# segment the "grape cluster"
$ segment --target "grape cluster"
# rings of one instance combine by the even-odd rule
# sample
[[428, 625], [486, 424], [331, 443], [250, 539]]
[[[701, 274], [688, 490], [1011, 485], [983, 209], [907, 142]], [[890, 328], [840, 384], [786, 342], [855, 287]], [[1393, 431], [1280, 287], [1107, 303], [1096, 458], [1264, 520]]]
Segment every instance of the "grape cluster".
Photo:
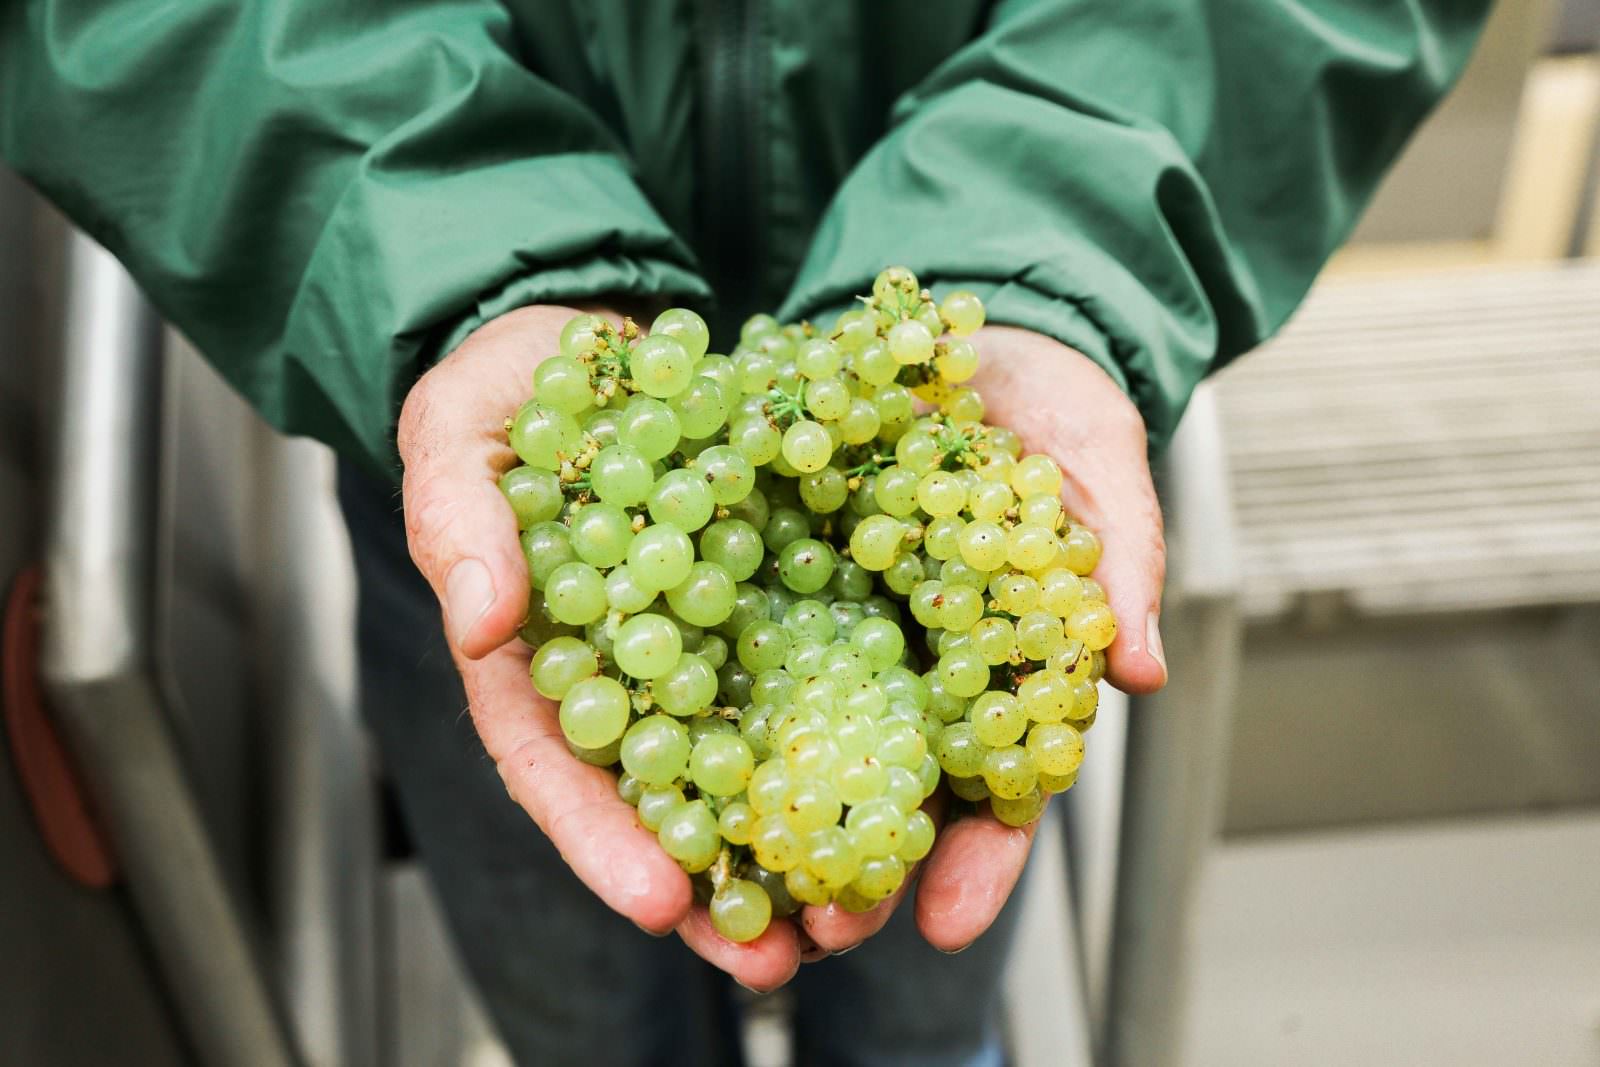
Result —
[[666, 310], [647, 331], [582, 314], [565, 325], [556, 354], [538, 364], [532, 398], [507, 421], [508, 440], [522, 463], [500, 479], [517, 518], [536, 605], [521, 634], [536, 650], [529, 670], [536, 690], [559, 703], [559, 723], [576, 758], [619, 771], [618, 791], [705, 895], [717, 931], [744, 942], [806, 903], [864, 910], [893, 894], [935, 841], [935, 825], [922, 806], [940, 784], [1011, 825], [1025, 825], [1076, 778], [1116, 622], [1092, 573], [1101, 551], [1095, 534], [1063, 513], [1060, 469], [1046, 455], [1024, 455], [1014, 432], [985, 424], [983, 400], [969, 385], [980, 363], [969, 337], [985, 321], [976, 296], [954, 291], [938, 304], [907, 269], [889, 268], [827, 334], [760, 315], [747, 320], [731, 355], [710, 354], [706, 323], [687, 309]]

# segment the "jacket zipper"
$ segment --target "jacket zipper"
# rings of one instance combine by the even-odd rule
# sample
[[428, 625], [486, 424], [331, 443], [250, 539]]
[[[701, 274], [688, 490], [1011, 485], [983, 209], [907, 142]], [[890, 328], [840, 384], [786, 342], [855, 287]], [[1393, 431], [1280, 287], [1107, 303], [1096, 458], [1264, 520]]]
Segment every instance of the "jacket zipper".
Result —
[[761, 303], [763, 297], [761, 187], [759, 142], [761, 109], [764, 103], [761, 89], [762, 57], [759, 3], [751, 0], [708, 0], [701, 4], [702, 78], [701, 134], [705, 164], [701, 208], [712, 285], [717, 298], [716, 316], [722, 335], [738, 326], [733, 316], [747, 315]]

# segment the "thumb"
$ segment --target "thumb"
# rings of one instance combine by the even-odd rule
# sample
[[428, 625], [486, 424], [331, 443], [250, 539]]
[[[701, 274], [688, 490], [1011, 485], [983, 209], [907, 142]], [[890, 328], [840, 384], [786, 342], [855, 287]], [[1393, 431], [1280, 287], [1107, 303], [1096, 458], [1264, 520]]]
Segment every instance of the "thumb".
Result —
[[400, 419], [399, 446], [405, 469], [402, 486], [407, 535], [412, 559], [432, 587], [443, 609], [447, 634], [455, 651], [468, 658], [477, 659], [510, 640], [527, 613], [528, 579], [513, 512], [497, 486], [498, 473], [515, 463], [508, 446], [484, 428], [497, 426], [505, 412], [479, 411], [493, 403], [493, 397], [475, 396], [470, 375], [450, 375], [452, 368], [442, 365], [419, 381], [408, 397]]

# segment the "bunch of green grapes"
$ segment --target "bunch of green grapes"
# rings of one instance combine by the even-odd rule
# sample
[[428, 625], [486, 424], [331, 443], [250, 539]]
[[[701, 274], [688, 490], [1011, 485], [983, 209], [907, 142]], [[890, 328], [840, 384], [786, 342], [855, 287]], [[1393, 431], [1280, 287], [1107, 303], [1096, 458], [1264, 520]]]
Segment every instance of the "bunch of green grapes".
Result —
[[983, 423], [983, 401], [968, 385], [980, 362], [969, 337], [985, 320], [981, 301], [960, 291], [937, 303], [907, 269], [890, 268], [827, 335], [760, 314], [746, 322], [731, 355], [709, 354], [708, 328], [691, 310], [666, 310], [647, 330], [577, 315], [535, 373], [533, 397], [506, 422], [510, 445], [523, 463], [500, 480], [520, 527], [535, 603], [521, 636], [534, 647], [532, 684], [560, 706], [559, 723], [577, 758], [618, 771], [618, 792], [706, 893], [716, 930], [744, 942], [806, 903], [864, 910], [893, 894], [935, 841], [935, 825], [922, 807], [940, 784], [1011, 825], [1025, 825], [1075, 780], [1115, 625], [1093, 572], [1100, 542], [1062, 511], [1060, 469], [1045, 455], [1023, 456], [1015, 433]]

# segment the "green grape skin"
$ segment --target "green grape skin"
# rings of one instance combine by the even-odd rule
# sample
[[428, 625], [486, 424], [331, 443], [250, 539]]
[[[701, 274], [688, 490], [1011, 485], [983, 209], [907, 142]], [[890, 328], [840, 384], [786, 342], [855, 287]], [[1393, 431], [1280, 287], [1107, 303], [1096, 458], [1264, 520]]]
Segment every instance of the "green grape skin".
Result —
[[586, 563], [575, 561], [561, 565], [552, 572], [545, 583], [545, 601], [550, 614], [559, 621], [571, 625], [583, 625], [604, 616], [606, 608], [606, 590], [604, 578], [596, 568]]
[[621, 443], [635, 449], [647, 459], [652, 461], [662, 459], [673, 452], [682, 436], [681, 424], [677, 413], [665, 402], [646, 396], [635, 396], [623, 411], [619, 424], [619, 439]]
[[673, 784], [659, 786], [643, 784], [636, 807], [641, 824], [653, 833], [658, 831], [666, 815], [684, 804], [685, 800], [682, 790]]
[[804, 867], [826, 888], [841, 888], [851, 882], [860, 872], [861, 858], [856, 852], [848, 833], [838, 825], [826, 825], [805, 836], [802, 843]]
[[879, 902], [861, 894], [853, 883], [836, 892], [835, 903], [844, 911], [854, 914], [860, 914], [873, 910]]
[[738, 730], [734, 723], [718, 714], [695, 715], [686, 721], [691, 747], [691, 761], [693, 748], [706, 738], [715, 735], [738, 737]]
[[572, 637], [558, 637], [544, 643], [534, 655], [530, 664], [530, 675], [536, 689], [547, 698], [559, 700], [565, 697], [572, 687], [585, 679], [594, 677], [599, 672], [599, 662], [594, 650], [582, 641]]
[[850, 641], [864, 652], [874, 670], [882, 671], [897, 664], [905, 650], [904, 636], [899, 626], [886, 620], [868, 617], [856, 625], [850, 635]]
[[977, 569], [959, 558], [946, 561], [939, 568], [940, 580], [948, 586], [964, 586], [981, 594], [989, 583], [987, 572]]
[[1039, 773], [1060, 777], [1077, 773], [1084, 756], [1084, 742], [1081, 734], [1074, 726], [1064, 723], [1038, 724], [1029, 731], [1025, 746], [1033, 758]]
[[712, 924], [717, 933], [728, 940], [737, 943], [746, 943], [756, 940], [767, 928], [773, 915], [773, 906], [767, 891], [756, 882], [736, 878], [730, 880], [714, 893], [708, 906]]
[[558, 478], [554, 473], [521, 465], [506, 472], [499, 480], [499, 487], [513, 510], [519, 530], [525, 530], [538, 523], [553, 520], [559, 515], [563, 502], [563, 496]]
[[640, 719], [627, 729], [622, 739], [621, 762], [626, 771], [645, 783], [652, 785], [666, 785], [684, 776], [690, 754], [690, 744], [686, 726], [664, 714], [652, 714]]
[[640, 586], [634, 579], [632, 570], [625, 562], [610, 570], [605, 579], [607, 604], [609, 609], [626, 614], [634, 614], [642, 611], [652, 603], [657, 591]]
[[919, 806], [925, 795], [918, 774], [902, 766], [887, 767], [885, 784], [882, 796], [903, 813], [908, 813]]
[[650, 690], [657, 706], [663, 711], [678, 718], [686, 718], [699, 713], [711, 705], [715, 699], [718, 686], [718, 680], [714, 666], [699, 654], [684, 652], [671, 669], [651, 683]]
[[881, 426], [881, 419], [876, 405], [870, 400], [863, 397], [854, 397], [850, 401], [847, 411], [838, 421], [841, 437], [845, 443], [855, 445], [864, 444], [873, 440]]
[[988, 750], [978, 739], [971, 723], [955, 722], [945, 729], [935, 747], [935, 754], [943, 770], [953, 778], [972, 778], [981, 774], [985, 755]]
[[610, 328], [601, 317], [587, 314], [579, 314], [570, 319], [563, 328], [559, 336], [558, 349], [560, 355], [574, 360], [595, 350], [601, 343], [602, 332]]
[[1006, 484], [981, 480], [971, 489], [969, 503], [974, 519], [991, 522], [998, 522], [1013, 505], [1015, 496]]
[[937, 518], [957, 515], [967, 505], [967, 489], [953, 473], [936, 471], [925, 475], [920, 479], [916, 490], [917, 502], [928, 515]]
[[683, 391], [692, 381], [694, 360], [685, 345], [668, 335], [650, 335], [636, 343], [631, 354], [630, 365], [634, 381], [639, 390], [649, 396], [659, 399], [667, 399]]
[[944, 600], [944, 584], [938, 580], [930, 580], [922, 583], [913, 590], [908, 599], [908, 604], [914, 620], [925, 627], [939, 627]]
[[887, 344], [889, 355], [900, 365], [925, 364], [932, 358], [934, 350], [934, 335], [925, 324], [914, 320], [907, 320], [896, 324], [888, 333]]
[[824, 654], [820, 672], [840, 690], [847, 692], [861, 685], [870, 685], [871, 668], [864, 652], [846, 643], [836, 643]]
[[739, 662], [752, 672], [764, 671], [783, 666], [790, 647], [789, 634], [782, 625], [765, 620], [753, 623], [744, 629], [738, 638], [737, 651]]
[[899, 372], [900, 366], [890, 354], [886, 344], [878, 340], [873, 340], [861, 348], [856, 354], [852, 362], [853, 369], [865, 382], [875, 387], [885, 387], [892, 383]]
[[802, 419], [794, 423], [784, 432], [781, 453], [784, 459], [801, 474], [819, 470], [826, 465], [833, 452], [833, 443], [826, 430], [816, 422]]
[[[832, 890], [803, 864], [789, 870], [783, 875], [785, 886], [792, 898], [801, 904], [815, 906], [825, 906], [832, 898]], [[807, 847], [803, 841], [802, 848]]]
[[842, 812], [841, 802], [831, 786], [821, 779], [801, 778], [791, 781], [781, 809], [782, 817], [792, 830], [802, 836], [837, 823]]
[[876, 504], [886, 515], [901, 517], [909, 516], [917, 507], [918, 487], [922, 477], [916, 473], [898, 465], [892, 465], [879, 472], [875, 481], [874, 494]]
[[1076, 697], [1072, 682], [1061, 672], [1051, 669], [1031, 673], [1018, 688], [1017, 697], [1023, 709], [1031, 720], [1041, 723], [1055, 723], [1070, 715], [1075, 705]]
[[991, 748], [998, 748], [1018, 742], [1029, 725], [1029, 717], [1018, 699], [1009, 693], [999, 692], [984, 692], [972, 702], [970, 713], [975, 736], [979, 742]]
[[1023, 616], [1039, 608], [1040, 594], [1040, 584], [1027, 574], [999, 572], [990, 582], [990, 591], [1001, 610], [1015, 616]]
[[737, 584], [731, 575], [722, 567], [715, 563], [701, 561], [692, 564], [687, 578], [666, 592], [666, 599], [671, 610], [686, 622], [699, 627], [712, 627], [724, 622], [732, 613], [736, 604]]
[[1061, 619], [1066, 620], [1083, 599], [1083, 580], [1066, 567], [1046, 571], [1040, 582], [1040, 608]]
[[1009, 482], [1020, 498], [1038, 494], [1057, 496], [1060, 492], [1063, 484], [1063, 475], [1058, 465], [1048, 456], [1041, 454], [1033, 454], [1020, 459], [1012, 470]]
[[768, 814], [760, 817], [754, 827], [750, 846], [759, 865], [776, 873], [786, 872], [800, 863], [802, 847], [800, 837], [780, 815]]
[[895, 854], [865, 859], [857, 877], [849, 886], [867, 900], [880, 901], [892, 896], [904, 882], [906, 872], [904, 863]]
[[972, 646], [989, 666], [996, 666], [1008, 662], [1017, 648], [1015, 628], [1009, 620], [995, 615], [979, 620], [971, 629]]
[[963, 800], [976, 803], [990, 797], [990, 793], [986, 784], [981, 776], [977, 775], [971, 777], [951, 777], [946, 780], [952, 794]]
[[601, 449], [589, 467], [591, 488], [599, 499], [623, 507], [635, 507], [646, 500], [655, 481], [649, 460], [636, 449], [621, 443]]
[[558, 471], [562, 459], [574, 456], [583, 446], [583, 430], [572, 416], [535, 401], [529, 401], [521, 407], [513, 417], [508, 436], [510, 445], [525, 465], [547, 471]]
[[967, 525], [961, 532], [959, 539], [960, 557], [967, 565], [986, 573], [997, 569], [1006, 562], [1007, 540], [1005, 531], [996, 523], [975, 521]]
[[814, 380], [828, 378], [837, 374], [842, 365], [842, 353], [834, 343], [824, 338], [814, 338], [800, 344], [795, 355], [796, 370], [807, 379]]
[[1051, 795], [1067, 791], [1076, 783], [1077, 773], [1061, 776], [1052, 775], [1041, 772], [1039, 776], [1039, 783], [1041, 792], [1047, 795]]
[[735, 420], [730, 427], [729, 442], [753, 464], [765, 466], [781, 454], [783, 435], [765, 416], [748, 416]]
[[[729, 413], [728, 391], [732, 380], [725, 381], [720, 377], [709, 376], [702, 365], [688, 387], [671, 401], [670, 406], [678, 418], [682, 437], [689, 440], [704, 439], [716, 434], [727, 420]], [[721, 366], [727, 365], [724, 359]]]
[[819, 421], [836, 421], [849, 412], [851, 397], [847, 386], [838, 378], [827, 377], [808, 382], [804, 389], [804, 400], [807, 410]]
[[896, 519], [887, 515], [876, 515], [863, 519], [850, 536], [849, 543], [852, 558], [861, 566], [872, 571], [886, 570], [894, 561], [904, 541], [905, 527]]
[[819, 673], [827, 650], [827, 646], [810, 638], [791, 634], [791, 641], [785, 658], [784, 667], [793, 677], [803, 679]]
[[739, 449], [725, 445], [716, 445], [706, 449], [695, 460], [694, 469], [698, 471], [711, 491], [716, 504], [723, 507], [736, 505], [752, 492], [755, 486], [755, 470], [752, 459]]
[[748, 845], [757, 816], [753, 810], [746, 802], [734, 801], [723, 807], [718, 817], [718, 831], [727, 843], [734, 846]]
[[913, 768], [920, 765], [923, 757], [927, 752], [927, 742], [917, 727], [907, 722], [887, 723], [882, 730], [877, 754], [882, 762], [891, 767]]
[[802, 503], [811, 511], [817, 514], [829, 514], [843, 507], [849, 495], [847, 478], [837, 467], [826, 466], [819, 470], [800, 477], [800, 495]]
[[975, 649], [968, 647], [953, 650], [941, 656], [936, 669], [947, 691], [958, 697], [973, 697], [985, 690], [989, 683], [990, 669]]
[[906, 822], [904, 813], [889, 799], [873, 799], [852, 807], [845, 818], [845, 826], [861, 855], [867, 859], [891, 855], [900, 848], [904, 840]]
[[918, 307], [913, 318], [924, 326], [935, 339], [944, 332], [944, 324], [939, 314], [937, 306], [931, 301], [923, 301]]
[[1035, 494], [1022, 498], [1017, 507], [1019, 521], [1041, 526], [1052, 531], [1057, 530], [1063, 514], [1060, 498], [1050, 494]]
[[758, 816], [776, 815], [780, 811], [789, 786], [789, 777], [782, 761], [770, 760], [757, 765], [746, 788], [747, 801]]
[[764, 546], [759, 532], [749, 523], [740, 519], [721, 519], [707, 526], [701, 534], [699, 543], [701, 559], [723, 567], [735, 581], [746, 581], [757, 571], [764, 554]]
[[670, 811], [664, 816], [658, 829], [658, 840], [665, 852], [691, 873], [707, 869], [716, 859], [721, 842], [717, 829], [717, 821], [704, 800], [696, 799], [685, 803]]
[[974, 390], [964, 387], [957, 387], [942, 404], [941, 408], [949, 422], [958, 425], [969, 423], [980, 423], [984, 417], [985, 409], [980, 395]]
[[621, 412], [618, 408], [609, 407], [588, 412], [584, 416], [583, 428], [586, 435], [591, 438], [598, 448], [604, 448], [619, 443]]
[[564, 734], [572, 744], [588, 749], [602, 749], [623, 735], [630, 709], [629, 697], [623, 686], [613, 678], [595, 675], [572, 684], [562, 698], [558, 718]]
[[805, 637], [815, 641], [826, 643], [834, 641], [836, 627], [824, 604], [816, 600], [806, 599], [795, 602], [787, 611], [782, 621], [786, 630], [796, 637]]
[[773, 509], [763, 532], [763, 538], [768, 550], [775, 553], [779, 552], [790, 543], [808, 537], [810, 532], [809, 520], [804, 513], [796, 509], [787, 507], [779, 507]]
[[710, 339], [709, 330], [703, 318], [689, 309], [675, 307], [664, 310], [652, 323], [648, 332], [652, 335], [665, 335], [673, 338], [681, 344], [692, 360], [698, 361], [706, 354]]
[[540, 522], [520, 534], [520, 543], [528, 570], [531, 587], [542, 590], [551, 573], [564, 564], [576, 560], [576, 554], [571, 544], [567, 527], [557, 522]]
[[1099, 651], [1109, 647], [1116, 635], [1116, 621], [1109, 607], [1101, 602], [1087, 602], [1076, 608], [1066, 621], [1065, 632], [1072, 639], [1080, 641], [1091, 651]]
[[873, 585], [871, 574], [850, 558], [840, 557], [836, 559], [835, 571], [828, 584], [827, 591], [837, 600], [843, 600], [859, 603], [872, 593]]
[[966, 633], [982, 618], [984, 603], [982, 594], [968, 586], [950, 583], [947, 579], [942, 586], [942, 602], [939, 608], [938, 620], [941, 627], [955, 633]]
[[1078, 723], [1079, 730], [1087, 729], [1087, 722], [1092, 720], [1098, 708], [1099, 690], [1091, 672], [1090, 676], [1072, 684], [1072, 693], [1075, 702], [1067, 717]]
[[826, 585], [833, 574], [835, 567], [833, 550], [823, 542], [808, 538], [804, 538], [788, 543], [781, 551], [779, 557], [779, 573], [783, 584], [795, 592], [805, 595], [816, 593]]
[[637, 807], [646, 788], [645, 784], [623, 771], [618, 778], [617, 789], [619, 797], [626, 803], [633, 807]]
[[896, 854], [904, 863], [909, 864], [917, 862], [926, 857], [931, 850], [936, 836], [936, 829], [932, 820], [925, 812], [918, 810], [906, 814], [906, 828], [901, 847]]
[[968, 337], [983, 325], [985, 318], [985, 310], [981, 301], [975, 294], [965, 290], [956, 290], [946, 295], [939, 308], [940, 315], [952, 335], [959, 337]]
[[1032, 756], [1023, 746], [1013, 745], [991, 749], [984, 755], [981, 774], [992, 795], [1002, 799], [1015, 800], [1023, 798], [1037, 787], [1037, 769]]
[[949, 560], [957, 556], [960, 550], [960, 535], [966, 524], [962, 519], [956, 516], [948, 516], [932, 520], [926, 527], [923, 542], [925, 550], [930, 558], [941, 561]]
[[735, 734], [713, 734], [702, 739], [692, 750], [689, 765], [689, 777], [703, 794], [724, 797], [736, 795], [747, 787], [754, 770], [754, 755], [748, 743]]
[[902, 666], [892, 666], [881, 671], [876, 677], [876, 681], [883, 693], [887, 703], [908, 703], [918, 711], [925, 710], [929, 705], [930, 695], [928, 687], [919, 675]]
[[660, 591], [672, 588], [688, 578], [694, 559], [693, 545], [686, 533], [675, 526], [662, 524], [648, 527], [634, 538], [628, 549], [627, 561], [635, 581], [642, 587]]
[[682, 638], [678, 627], [660, 614], [642, 613], [625, 620], [617, 630], [613, 643], [612, 657], [620, 670], [634, 678], [649, 680], [659, 677], [674, 667], [682, 654]]
[[941, 378], [951, 384], [969, 381], [976, 373], [980, 362], [977, 350], [970, 342], [958, 339], [939, 345], [935, 360], [935, 367]]
[[622, 508], [610, 503], [595, 502], [575, 509], [570, 520], [570, 540], [579, 560], [598, 568], [611, 568], [622, 562], [634, 537], [631, 519]]
[[710, 521], [716, 506], [715, 496], [703, 477], [688, 469], [670, 470], [658, 479], [648, 499], [648, 509], [652, 521], [657, 524], [674, 526], [688, 534], [698, 530]]
[[769, 618], [772, 607], [772, 595], [760, 587], [747, 582], [737, 583], [735, 594], [734, 610], [719, 628], [723, 634], [736, 639], [750, 625], [756, 621]]
[[1043, 813], [1048, 794], [1038, 787], [1019, 798], [1007, 798], [996, 795], [990, 796], [990, 807], [995, 818], [1005, 825], [1021, 828], [1037, 820]]

